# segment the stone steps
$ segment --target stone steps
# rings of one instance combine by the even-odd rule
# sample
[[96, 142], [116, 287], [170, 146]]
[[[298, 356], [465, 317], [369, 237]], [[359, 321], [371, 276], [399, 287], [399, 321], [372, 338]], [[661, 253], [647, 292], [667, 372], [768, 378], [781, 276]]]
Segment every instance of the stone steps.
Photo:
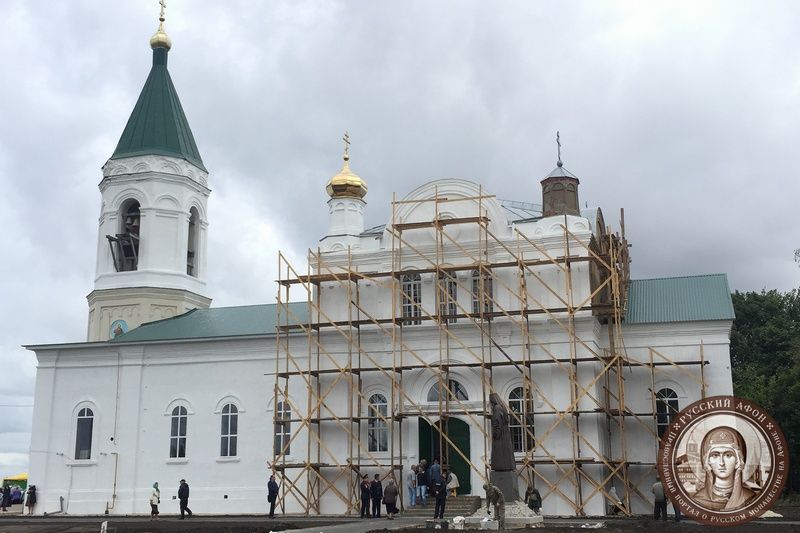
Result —
[[[455, 497], [448, 497], [445, 510], [445, 517], [466, 516], [473, 514], [477, 510], [481, 503], [480, 497], [474, 496], [459, 496]], [[418, 505], [414, 507], [407, 507], [401, 514], [406, 517], [417, 517], [432, 518], [435, 507], [435, 501], [429, 497], [427, 506]]]

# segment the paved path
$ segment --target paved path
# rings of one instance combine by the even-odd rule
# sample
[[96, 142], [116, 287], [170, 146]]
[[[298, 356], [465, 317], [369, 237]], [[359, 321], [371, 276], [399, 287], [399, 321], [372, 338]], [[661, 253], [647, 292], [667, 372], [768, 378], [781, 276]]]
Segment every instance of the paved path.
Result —
[[411, 517], [407, 518], [399, 517], [391, 520], [385, 518], [371, 519], [356, 519], [351, 522], [320, 527], [312, 527], [292, 530], [286, 533], [365, 533], [379, 529], [396, 529], [408, 527], [413, 527], [424, 523], [425, 519], [417, 517]]

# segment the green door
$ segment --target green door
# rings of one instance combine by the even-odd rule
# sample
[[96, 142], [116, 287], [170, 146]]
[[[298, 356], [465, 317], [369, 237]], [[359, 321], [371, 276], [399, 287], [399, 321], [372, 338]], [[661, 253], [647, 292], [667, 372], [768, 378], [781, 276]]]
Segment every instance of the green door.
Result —
[[[428, 424], [426, 420], [419, 417], [419, 459], [427, 459], [428, 465], [432, 464], [433, 458], [442, 457], [440, 451], [440, 437], [438, 429]], [[471, 494], [470, 468], [468, 463], [442, 438], [442, 443], [446, 446], [448, 453], [443, 454], [449, 466], [450, 471], [456, 475], [460, 485], [457, 491], [458, 494]], [[455, 418], [449, 418], [447, 424], [447, 435], [453, 443], [466, 457], [470, 459], [470, 438], [469, 425], [465, 422]]]
[[[451, 471], [456, 475], [460, 484], [457, 494], [471, 494], [470, 469], [469, 463], [448, 445], [448, 452], [446, 455]], [[469, 425], [460, 419], [450, 418], [447, 423], [448, 427], [448, 436], [453, 443], [465, 456], [471, 460], [470, 445], [470, 438]]]

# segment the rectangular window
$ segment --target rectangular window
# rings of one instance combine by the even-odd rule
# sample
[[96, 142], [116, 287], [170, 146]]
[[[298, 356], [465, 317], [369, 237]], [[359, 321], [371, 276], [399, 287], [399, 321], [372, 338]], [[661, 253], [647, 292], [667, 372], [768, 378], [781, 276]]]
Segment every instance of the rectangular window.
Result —
[[235, 457], [237, 453], [238, 427], [238, 410], [236, 406], [232, 404], [228, 404], [223, 407], [221, 419], [221, 434], [220, 457]]
[[93, 412], [87, 408], [83, 408], [79, 413], [77, 421], [76, 436], [75, 460], [87, 460], [91, 459], [92, 438], [93, 428]]
[[290, 455], [291, 423], [291, 412], [289, 406], [284, 404], [284, 402], [277, 402], [277, 408], [275, 413], [274, 426], [274, 456]]
[[442, 323], [452, 323], [456, 322], [456, 318], [452, 317], [458, 312], [457, 303], [457, 281], [451, 277], [453, 274], [444, 273], [440, 273], [438, 284], [439, 304], [439, 309], [440, 319]]
[[388, 408], [386, 397], [381, 394], [375, 394], [370, 399], [368, 407], [368, 449], [372, 452], [382, 452], [388, 450], [388, 427], [385, 419], [387, 418]]
[[534, 447], [534, 440], [533, 436], [534, 428], [533, 405], [530, 398], [527, 403], [527, 411], [524, 411], [524, 392], [522, 387], [517, 387], [511, 391], [508, 401], [508, 406], [511, 412], [509, 423], [510, 434], [514, 452], [520, 452], [532, 450]]
[[[482, 302], [483, 313], [493, 313], [493, 284], [491, 275], [485, 272], [482, 273], [475, 269], [472, 273], [472, 313], [476, 315], [481, 314], [481, 304]], [[489, 315], [486, 319], [492, 319]]]
[[401, 288], [403, 292], [401, 296], [402, 308], [402, 318], [407, 319], [402, 322], [408, 325], [417, 325], [422, 323], [419, 319], [421, 315], [421, 278], [419, 274], [405, 275], [402, 278]]
[[186, 444], [188, 412], [184, 406], [178, 406], [173, 409], [171, 419], [170, 444], [170, 458], [182, 458], [186, 457]]

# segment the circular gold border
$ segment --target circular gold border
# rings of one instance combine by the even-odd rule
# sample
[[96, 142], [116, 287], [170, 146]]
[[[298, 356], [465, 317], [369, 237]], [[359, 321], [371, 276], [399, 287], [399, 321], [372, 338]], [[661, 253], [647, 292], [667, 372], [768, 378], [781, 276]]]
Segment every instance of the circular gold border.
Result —
[[[713, 526], [730, 526], [740, 524], [757, 518], [770, 508], [780, 496], [789, 473], [789, 451], [786, 439], [777, 423], [763, 408], [747, 400], [731, 396], [714, 396], [692, 403], [675, 415], [660, 441], [657, 465], [657, 472], [664, 487], [665, 494], [676, 507], [689, 519]], [[750, 504], [742, 508], [726, 512], [711, 511], [690, 502], [688, 496], [681, 488], [676, 472], [674, 460], [678, 445], [686, 432], [698, 423], [715, 414], [728, 414], [748, 422], [761, 432], [767, 444], [767, 448], [761, 453], [770, 453], [773, 466], [761, 494]]]

